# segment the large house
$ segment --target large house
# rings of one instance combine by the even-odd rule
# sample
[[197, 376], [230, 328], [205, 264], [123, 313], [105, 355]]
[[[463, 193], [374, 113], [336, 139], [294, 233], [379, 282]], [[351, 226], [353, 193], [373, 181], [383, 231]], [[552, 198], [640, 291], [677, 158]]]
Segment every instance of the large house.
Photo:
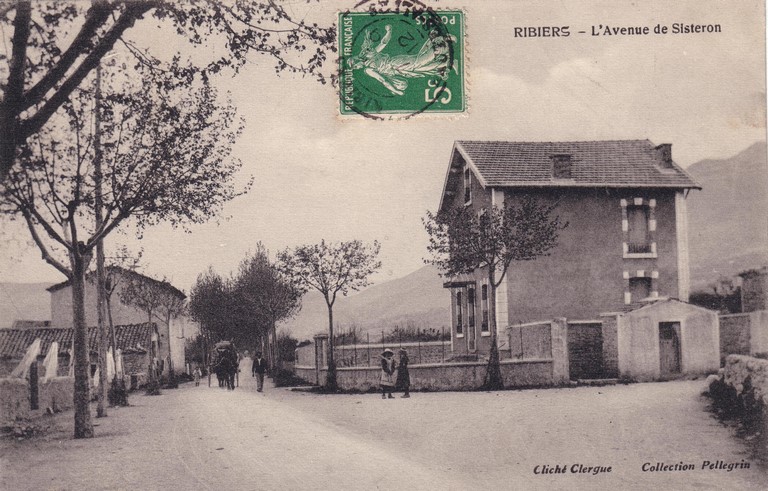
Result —
[[689, 191], [701, 187], [673, 161], [670, 144], [653, 145], [649, 140], [548, 142], [458, 141], [454, 144], [440, 204], [441, 211], [456, 207], [486, 208], [516, 203], [522, 195], [532, 195], [545, 202], [557, 202], [555, 213], [569, 225], [560, 233], [557, 245], [548, 256], [512, 264], [497, 292], [496, 306], [489, 306], [485, 274], [481, 271], [449, 279], [444, 285], [452, 291], [452, 336], [454, 354], [487, 352], [490, 346], [487, 310], [495, 308], [501, 350], [510, 349], [505, 340], [507, 326], [558, 317], [588, 321], [599, 319], [602, 313], [628, 311], [638, 307], [642, 300], [668, 297], [688, 301], [689, 275], [686, 209], [686, 197]]
[[[199, 327], [186, 316], [182, 314], [172, 315], [170, 321], [164, 313], [164, 307], [158, 305], [154, 308], [150, 319], [148, 311], [124, 300], [124, 291], [132, 282], [147, 286], [158, 295], [167, 295], [169, 299], [184, 303], [186, 295], [166, 281], [160, 281], [128, 269], [112, 266], [108, 266], [107, 271], [108, 286], [113, 292], [110, 298], [113, 325], [130, 325], [151, 322], [157, 326], [158, 357], [165, 373], [168, 369], [168, 359], [172, 362], [176, 372], [183, 370], [185, 364], [184, 349], [186, 340], [195, 337], [199, 332]], [[51, 295], [51, 326], [58, 328], [71, 328], [73, 324], [72, 293], [70, 281], [66, 281], [47, 288]], [[95, 276], [91, 274], [86, 278], [85, 301], [86, 322], [88, 326], [96, 326], [97, 320]]]

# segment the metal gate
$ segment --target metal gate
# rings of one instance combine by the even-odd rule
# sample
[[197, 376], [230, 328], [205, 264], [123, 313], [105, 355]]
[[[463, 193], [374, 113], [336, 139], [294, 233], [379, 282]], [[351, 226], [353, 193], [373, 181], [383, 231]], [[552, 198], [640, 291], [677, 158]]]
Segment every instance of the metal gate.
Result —
[[605, 378], [603, 368], [602, 325], [598, 323], [579, 323], [575, 324], [568, 324], [568, 340], [570, 380], [587, 379], [598, 379]]

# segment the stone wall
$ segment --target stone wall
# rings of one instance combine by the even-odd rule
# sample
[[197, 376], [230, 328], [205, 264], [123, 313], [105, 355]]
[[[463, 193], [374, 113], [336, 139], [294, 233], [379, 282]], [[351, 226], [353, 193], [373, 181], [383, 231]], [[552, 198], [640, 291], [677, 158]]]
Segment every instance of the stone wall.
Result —
[[[742, 355], [728, 355], [725, 362], [724, 379], [725, 384], [735, 389], [738, 395], [742, 395], [745, 387], [750, 386], [756, 400], [761, 400], [764, 408], [768, 407], [768, 360], [755, 358]], [[748, 377], [750, 383], [745, 383]]]
[[[470, 390], [480, 388], [483, 384], [487, 366], [485, 362], [459, 362], [451, 363], [414, 365], [408, 366], [412, 390]], [[501, 372], [506, 387], [554, 386], [551, 358], [541, 360], [505, 360], [501, 362]], [[381, 371], [378, 367], [337, 368], [337, 380], [340, 388], [347, 390], [357, 390], [361, 391], [378, 390]], [[296, 375], [314, 383], [314, 370], [297, 367]], [[320, 382], [325, 381], [326, 370], [320, 369]]]
[[389, 348], [395, 352], [395, 359], [398, 360], [398, 351], [401, 347], [407, 350], [410, 363], [415, 364], [440, 363], [450, 359], [452, 355], [450, 341], [430, 341], [421, 343], [413, 342], [407, 342], [394, 344], [380, 344], [382, 343], [335, 346], [334, 353], [337, 367], [371, 366], [378, 367], [380, 363], [380, 355], [384, 349]]
[[611, 378], [615, 378], [619, 376], [618, 343], [618, 331], [617, 320], [618, 314], [609, 313], [601, 314], [602, 328], [603, 356], [603, 371], [606, 377]]
[[509, 339], [510, 355], [512, 359], [549, 358], [552, 352], [551, 324], [548, 320], [547, 322], [516, 325], [511, 326], [507, 330]]
[[749, 355], [768, 354], [768, 310], [759, 310], [740, 314], [720, 315], [720, 348], [721, 364], [722, 366], [727, 355], [734, 354]]
[[25, 418], [29, 417], [30, 411], [30, 394], [29, 385], [26, 379], [14, 378], [0, 378], [0, 424], [15, 420], [17, 417], [21, 418]]
[[741, 294], [742, 312], [750, 312], [768, 309], [768, 267], [764, 267], [758, 270], [745, 271], [739, 275], [742, 279]]
[[725, 365], [725, 359], [729, 354], [750, 355], [750, 350], [751, 339], [750, 332], [750, 314], [746, 313], [741, 314], [723, 315], [720, 316], [720, 345], [721, 365]]
[[73, 408], [74, 390], [74, 377], [55, 377], [41, 384], [39, 388], [39, 407], [44, 410], [50, 408], [63, 411]]

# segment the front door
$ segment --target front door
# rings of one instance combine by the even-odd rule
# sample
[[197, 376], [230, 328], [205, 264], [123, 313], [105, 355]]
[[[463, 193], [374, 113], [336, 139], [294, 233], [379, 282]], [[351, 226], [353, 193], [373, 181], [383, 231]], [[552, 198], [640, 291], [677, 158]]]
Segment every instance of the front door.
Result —
[[661, 375], [671, 375], [681, 373], [680, 352], [680, 323], [676, 322], [672, 323], [659, 323], [660, 368]]

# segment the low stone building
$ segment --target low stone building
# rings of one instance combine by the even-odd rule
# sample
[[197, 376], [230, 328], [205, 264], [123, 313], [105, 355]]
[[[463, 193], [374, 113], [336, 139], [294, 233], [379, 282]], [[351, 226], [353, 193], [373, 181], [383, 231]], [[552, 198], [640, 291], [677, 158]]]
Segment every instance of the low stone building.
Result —
[[604, 314], [602, 320], [603, 358], [607, 370], [614, 370], [621, 377], [642, 381], [673, 378], [685, 374], [702, 374], [716, 372], [720, 366], [719, 318], [717, 312], [674, 299], [662, 299], [623, 313]]
[[[0, 377], [7, 377], [23, 358], [29, 346], [37, 339], [41, 340], [40, 353], [37, 360], [40, 366], [52, 343], [57, 341], [59, 350], [58, 376], [67, 376], [69, 368], [74, 330], [70, 328], [48, 328], [0, 329]], [[116, 344], [123, 354], [124, 374], [129, 375], [137, 375], [146, 373], [149, 363], [149, 356], [153, 335], [157, 333], [155, 324], [144, 323], [138, 324], [115, 326]], [[98, 330], [93, 326], [88, 333], [89, 350], [93, 374], [98, 358]]]

